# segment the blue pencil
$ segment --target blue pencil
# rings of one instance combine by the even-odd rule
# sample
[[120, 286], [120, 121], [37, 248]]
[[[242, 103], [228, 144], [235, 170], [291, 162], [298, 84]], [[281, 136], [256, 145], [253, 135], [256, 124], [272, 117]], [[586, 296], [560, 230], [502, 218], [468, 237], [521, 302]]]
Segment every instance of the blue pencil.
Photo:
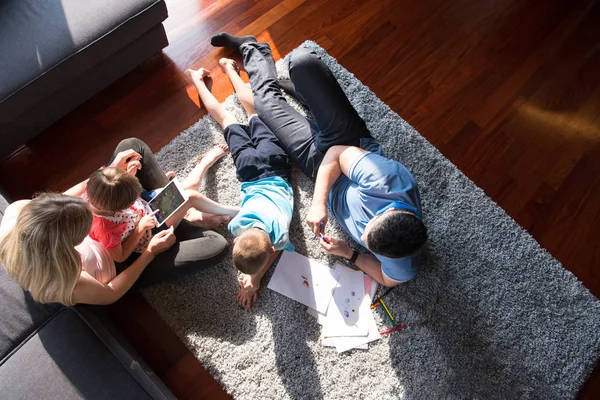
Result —
[[[323, 226], [323, 221], [320, 222], [319, 230], [321, 230]], [[314, 235], [314, 236], [313, 240], [317, 239], [317, 235]]]

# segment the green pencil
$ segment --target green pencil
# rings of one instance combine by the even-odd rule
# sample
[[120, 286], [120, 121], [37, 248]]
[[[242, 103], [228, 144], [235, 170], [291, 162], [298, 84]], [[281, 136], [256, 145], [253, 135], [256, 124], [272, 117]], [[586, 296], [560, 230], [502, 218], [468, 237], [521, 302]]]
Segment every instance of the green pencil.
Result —
[[392, 326], [396, 326], [395, 322], [381, 296], [378, 294], [377, 296], [380, 303], [385, 313], [389, 319]]

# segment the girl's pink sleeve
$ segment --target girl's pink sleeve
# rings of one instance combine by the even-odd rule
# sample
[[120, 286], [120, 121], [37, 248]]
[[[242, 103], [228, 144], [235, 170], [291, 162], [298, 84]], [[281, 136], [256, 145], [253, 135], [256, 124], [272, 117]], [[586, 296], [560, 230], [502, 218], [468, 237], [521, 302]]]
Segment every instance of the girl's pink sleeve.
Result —
[[102, 218], [94, 216], [89, 236], [94, 240], [100, 243], [104, 249], [111, 250], [120, 246], [121, 244], [121, 237], [127, 226], [126, 223], [117, 224]]

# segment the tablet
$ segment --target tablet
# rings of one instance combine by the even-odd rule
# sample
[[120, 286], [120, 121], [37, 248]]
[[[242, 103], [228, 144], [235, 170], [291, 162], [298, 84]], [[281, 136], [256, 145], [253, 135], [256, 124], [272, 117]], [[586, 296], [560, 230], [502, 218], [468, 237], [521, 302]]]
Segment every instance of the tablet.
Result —
[[159, 211], [155, 216], [159, 227], [174, 213], [183, 206], [187, 199], [180, 187], [175, 179], [173, 179], [153, 198], [147, 203], [153, 211], [158, 209]]

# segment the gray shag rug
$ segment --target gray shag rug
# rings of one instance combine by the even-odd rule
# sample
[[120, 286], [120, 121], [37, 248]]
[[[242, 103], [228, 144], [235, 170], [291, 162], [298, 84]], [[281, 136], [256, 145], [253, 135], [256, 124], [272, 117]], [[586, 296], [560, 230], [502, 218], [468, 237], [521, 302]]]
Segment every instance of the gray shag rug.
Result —
[[[391, 291], [388, 301], [392, 314], [409, 328], [383, 337], [370, 345], [368, 351], [355, 350], [342, 354], [320, 345], [320, 327], [301, 305], [266, 288], [273, 268], [264, 277], [258, 303], [248, 312], [238, 307], [234, 301], [239, 279], [230, 257], [221, 264], [174, 281], [143, 289], [143, 294], [227, 392], [237, 399], [386, 399], [395, 398], [418, 399], [506, 399], [521, 398], [558, 399], [573, 398], [591, 370], [598, 355], [600, 332], [600, 302], [569, 272], [432, 145], [314, 42], [306, 41], [302, 46], [314, 48], [329, 66], [388, 157], [401, 161], [414, 174], [421, 191], [425, 221], [431, 237], [423, 255], [422, 267], [416, 279]], [[207, 116], [174, 139], [157, 154], [162, 166], [184, 176], [196, 164], [198, 155], [216, 143], [224, 142], [219, 125]], [[298, 170], [294, 170], [295, 212], [290, 234], [298, 252], [330, 264], [336, 261], [321, 250], [304, 222], [313, 191], [313, 183]], [[200, 191], [225, 204], [240, 204], [239, 187], [230, 155], [226, 157], [211, 169]], [[248, 119], [234, 94], [225, 101], [241, 123]], [[348, 239], [331, 217], [327, 233]], [[276, 63], [281, 77], [288, 76], [287, 60]], [[377, 314], [378, 325], [383, 328], [385, 321]]]

